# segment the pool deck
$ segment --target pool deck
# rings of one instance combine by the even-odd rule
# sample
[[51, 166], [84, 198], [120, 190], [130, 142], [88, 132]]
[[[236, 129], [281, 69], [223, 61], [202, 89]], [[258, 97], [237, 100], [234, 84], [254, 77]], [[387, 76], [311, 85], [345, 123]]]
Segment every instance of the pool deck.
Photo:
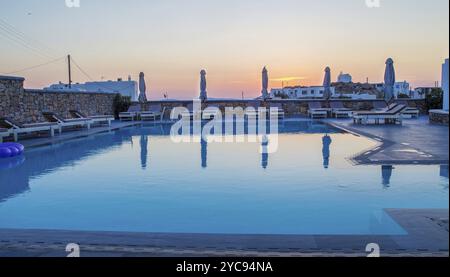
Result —
[[192, 257], [230, 256], [299, 257], [367, 257], [366, 246], [371, 243], [379, 244], [381, 251], [381, 256], [439, 257], [449, 257], [448, 210], [386, 210], [408, 233], [408, 235], [384, 236], [360, 236], [348, 235], [344, 236], [330, 235], [244, 235], [166, 234], [106, 232], [84, 232], [40, 230], [16, 230], [0, 229], [0, 256], [7, 257], [19, 256], [24, 257], [66, 257], [65, 246], [70, 243], [78, 243], [83, 257]]
[[[57, 231], [47, 230], [20, 230], [0, 229], [0, 257], [63, 257], [67, 255], [65, 248], [68, 243], [79, 243], [82, 257], [159, 257], [256, 256], [322, 257], [327, 256], [351, 257], [366, 256], [366, 244], [377, 243], [381, 248], [381, 256], [417, 256], [421, 257], [434, 256], [449, 257], [449, 231], [448, 226], [449, 210], [426, 210], [386, 209], [387, 213], [407, 231], [408, 235], [400, 236], [375, 236], [301, 235], [216, 235], [194, 234], [163, 234], [141, 233]], [[431, 164], [448, 165], [449, 135], [449, 127], [429, 124], [427, 116], [417, 119], [405, 120], [403, 126], [388, 126], [382, 125], [374, 126], [354, 125], [351, 120], [328, 119], [323, 121], [351, 133], [378, 141], [379, 145], [374, 149], [369, 149], [351, 158], [354, 164]], [[106, 132], [139, 124], [139, 122], [114, 122], [111, 127], [99, 127], [88, 130], [67, 132], [52, 138], [44, 137], [20, 141], [28, 148], [38, 147]], [[304, 118], [294, 118], [287, 121], [296, 121], [305, 120]]]
[[355, 164], [383, 164], [394, 165], [399, 164], [444, 165], [448, 165], [449, 161], [449, 130], [448, 126], [430, 124], [427, 117], [421, 117], [418, 119], [410, 119], [404, 120], [403, 126], [397, 125], [355, 125], [351, 119], [336, 120], [338, 119], [329, 119], [323, 121], [336, 127], [360, 136], [368, 137], [379, 142], [379, 147], [373, 149], [369, 149], [351, 158]]

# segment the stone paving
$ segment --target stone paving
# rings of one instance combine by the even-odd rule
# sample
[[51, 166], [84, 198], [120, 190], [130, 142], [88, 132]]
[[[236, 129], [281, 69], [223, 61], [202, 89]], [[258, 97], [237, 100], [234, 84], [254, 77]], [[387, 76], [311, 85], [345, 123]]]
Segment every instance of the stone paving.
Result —
[[405, 120], [403, 125], [354, 125], [352, 120], [348, 119], [339, 120], [331, 119], [324, 121], [334, 126], [356, 134], [376, 140], [380, 143], [381, 147], [363, 152], [352, 158], [356, 163], [363, 164], [448, 164], [449, 158], [449, 130], [448, 126], [430, 124], [427, 117], [421, 117], [418, 119], [411, 119]]

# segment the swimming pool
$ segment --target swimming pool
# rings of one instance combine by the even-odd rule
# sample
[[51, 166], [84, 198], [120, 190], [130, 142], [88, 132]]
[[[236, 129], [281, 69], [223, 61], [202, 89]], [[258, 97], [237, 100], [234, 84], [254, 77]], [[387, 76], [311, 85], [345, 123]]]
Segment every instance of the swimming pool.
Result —
[[347, 159], [357, 153], [376, 146], [377, 142], [340, 131], [324, 124], [309, 122], [294, 122], [281, 125], [277, 152], [269, 154], [260, 153], [260, 143], [175, 143], [168, 137], [170, 125], [152, 125], [128, 128], [50, 146], [27, 150], [24, 160], [17, 162], [13, 168], [0, 170], [0, 228], [173, 233], [255, 234], [276, 234], [393, 235], [406, 233], [382, 210], [386, 208], [449, 208], [448, 176], [441, 176], [439, 166], [355, 166]]

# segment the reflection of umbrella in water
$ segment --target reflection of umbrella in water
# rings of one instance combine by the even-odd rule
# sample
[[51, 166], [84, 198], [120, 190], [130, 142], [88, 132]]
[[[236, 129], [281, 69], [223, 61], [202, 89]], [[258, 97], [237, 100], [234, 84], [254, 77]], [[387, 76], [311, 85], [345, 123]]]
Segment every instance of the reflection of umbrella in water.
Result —
[[390, 187], [390, 185], [392, 174], [394, 167], [391, 165], [383, 165], [382, 168], [382, 182], [383, 186], [388, 187]]
[[263, 169], [267, 169], [268, 165], [269, 153], [268, 147], [269, 145], [269, 140], [267, 136], [265, 134], [262, 139], [262, 158], [261, 165]]
[[202, 168], [207, 168], [207, 164], [208, 144], [207, 140], [202, 137], [201, 142], [201, 158]]
[[330, 150], [330, 145], [332, 144], [332, 140], [330, 136], [327, 134], [322, 138], [323, 146], [322, 153], [323, 151], [323, 164], [325, 169], [327, 169], [329, 168]]
[[146, 169], [147, 167], [148, 149], [148, 137], [144, 135], [142, 135], [140, 139], [141, 155], [141, 165], [142, 169]]

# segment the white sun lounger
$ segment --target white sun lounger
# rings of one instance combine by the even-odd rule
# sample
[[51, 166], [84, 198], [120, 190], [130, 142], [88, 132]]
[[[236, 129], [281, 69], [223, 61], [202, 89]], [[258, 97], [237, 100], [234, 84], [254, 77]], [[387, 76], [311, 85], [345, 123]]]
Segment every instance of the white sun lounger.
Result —
[[[281, 120], [284, 120], [285, 118], [285, 112], [281, 103], [274, 103], [270, 104], [270, 116], [272, 117], [276, 117]], [[272, 110], [273, 109], [275, 110]]]
[[157, 121], [155, 120], [159, 117], [161, 121], [162, 121], [164, 113], [165, 113], [165, 107], [163, 110], [161, 104], [153, 104], [155, 105], [150, 105], [149, 109], [140, 113], [140, 117], [142, 121], [150, 120]]
[[60, 134], [61, 132], [61, 128], [59, 124], [55, 123], [44, 122], [44, 123], [21, 124], [18, 123], [8, 118], [3, 118], [1, 119], [2, 125], [10, 126], [9, 127], [9, 133], [13, 135], [14, 137], [14, 141], [18, 141], [20, 133], [21, 134], [25, 134], [39, 132], [49, 132], [51, 137], [53, 137], [55, 133], [55, 130], [58, 130]]
[[79, 119], [89, 119], [91, 120], [93, 124], [106, 124], [109, 126], [111, 126], [111, 122], [114, 120], [114, 116], [110, 115], [102, 115], [90, 116], [86, 116], [82, 113], [78, 111], [74, 110], [72, 111], [70, 111], [70, 112], [74, 118]]
[[83, 127], [87, 127], [87, 129], [90, 129], [93, 122], [92, 120], [88, 118], [70, 119], [65, 119], [52, 112], [43, 112], [44, 117], [46, 118], [48, 122], [53, 123], [57, 123], [61, 128], [61, 129], [65, 127], [76, 127], [78, 126]]
[[133, 121], [138, 118], [139, 114], [141, 111], [141, 109], [139, 105], [132, 105], [134, 106], [130, 106], [127, 112], [125, 112], [119, 113], [119, 119], [122, 121], [127, 121], [125, 120], [132, 121]]
[[255, 101], [253, 102], [249, 102], [246, 109], [245, 110], [245, 115], [247, 118], [248, 119], [252, 118], [253, 119], [257, 119], [260, 115], [260, 103]]
[[312, 119], [323, 118], [327, 118], [328, 116], [328, 109], [324, 109], [319, 102], [309, 102], [308, 105], [309, 107], [308, 114]]
[[397, 101], [398, 104], [401, 104], [406, 106], [407, 107], [403, 113], [404, 117], [407, 118], [419, 118], [420, 114], [420, 110], [419, 109], [414, 107], [410, 107], [408, 101]]
[[336, 101], [338, 102], [332, 101], [334, 102], [330, 102], [330, 104], [332, 111], [332, 115], [336, 118], [348, 118], [352, 117], [353, 113], [353, 112], [351, 109], [345, 108], [342, 102], [340, 101]]
[[356, 124], [369, 124], [373, 122], [375, 124], [380, 124], [381, 121], [384, 121], [384, 124], [397, 124], [397, 123], [401, 125], [403, 121], [403, 116], [402, 114], [407, 107], [405, 105], [393, 104], [389, 106], [383, 111], [367, 111], [355, 112], [353, 116], [354, 122]]

